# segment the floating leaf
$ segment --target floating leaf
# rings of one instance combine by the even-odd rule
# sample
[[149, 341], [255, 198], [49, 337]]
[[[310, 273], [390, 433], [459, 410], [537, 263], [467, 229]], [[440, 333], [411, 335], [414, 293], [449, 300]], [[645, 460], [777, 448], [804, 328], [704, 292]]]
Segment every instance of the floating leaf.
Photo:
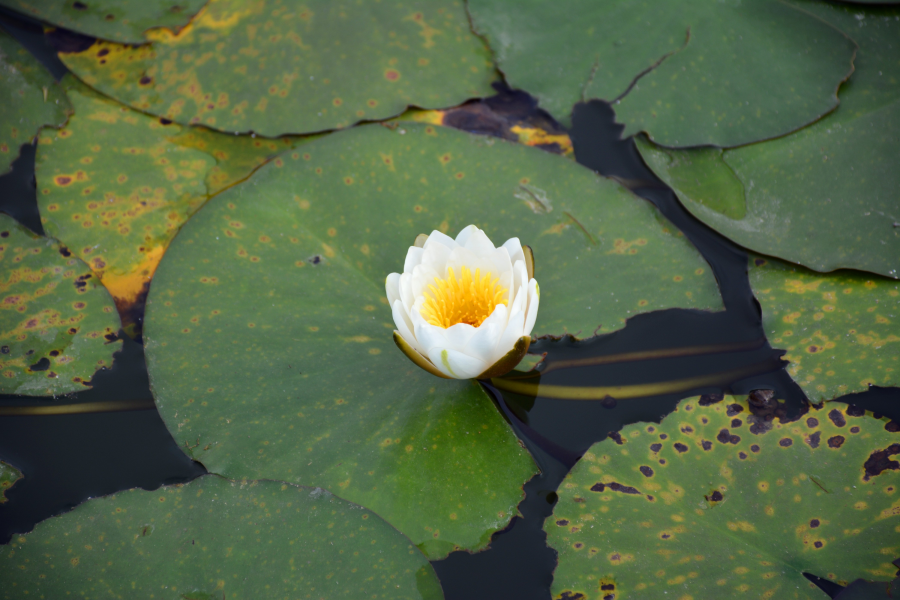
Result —
[[890, 75], [900, 61], [900, 9], [846, 7], [826, 3], [800, 2], [796, 3], [849, 34], [859, 45], [854, 75], [840, 95], [841, 105], [836, 111], [811, 126], [786, 137], [733, 150], [668, 150], [638, 139], [638, 147], [650, 167], [675, 190], [685, 207], [703, 222], [747, 248], [804, 265], [820, 272], [852, 267], [900, 279], [900, 214], [897, 210], [897, 192], [900, 187], [900, 173], [894, 161], [900, 153], [900, 78]]
[[900, 337], [897, 326], [900, 315], [900, 282], [868, 274], [844, 271], [824, 275], [777, 261], [755, 258], [751, 263], [750, 280], [754, 293], [762, 306], [764, 330], [772, 346], [788, 350], [785, 358], [792, 363], [787, 370], [813, 402], [868, 389], [870, 385], [900, 386]]
[[0, 460], [0, 505], [8, 501], [5, 495], [6, 491], [16, 483], [20, 479], [23, 477], [21, 472], [13, 466]]
[[245, 178], [271, 156], [300, 142], [299, 138], [268, 139], [229, 135], [198, 128], [187, 128], [140, 113], [104, 97], [69, 76], [64, 80], [76, 112], [61, 131], [45, 131], [40, 137], [36, 162], [36, 175], [39, 186], [38, 201], [45, 229], [88, 263], [114, 297], [127, 325], [133, 327], [131, 307], [141, 307], [150, 279], [166, 247], [181, 225], [213, 194]]
[[19, 149], [22, 144], [30, 143], [42, 126], [59, 126], [65, 123], [70, 105], [50, 73], [24, 48], [0, 28], [0, 100], [0, 159], [0, 175], [8, 172], [13, 162], [19, 155]]
[[409, 104], [429, 109], [456, 105], [471, 97], [490, 95], [493, 66], [481, 40], [471, 33], [462, 2], [413, 0], [402, 3], [371, 3], [349, 6], [324, 0], [313, 0], [301, 6], [277, 0], [248, 3], [243, 0], [210, 0], [197, 17], [177, 34], [162, 29], [147, 33], [154, 43], [137, 47], [99, 41], [84, 51], [59, 55], [69, 68], [89, 85], [138, 109], [186, 124], [200, 124], [231, 132], [255, 132], [272, 137], [287, 133], [306, 133], [344, 127], [360, 121], [384, 119], [401, 113]]
[[532, 93], [556, 119], [567, 124], [574, 103], [596, 98], [615, 102], [616, 117], [626, 124], [623, 136], [646, 130], [655, 141], [666, 146], [733, 146], [782, 135], [814, 121], [837, 106], [836, 88], [852, 71], [854, 44], [840, 33], [806, 13], [776, 0], [749, 2], [695, 2], [683, 0], [658, 4], [635, 0], [612, 2], [576, 1], [562, 9], [557, 4], [535, 0], [518, 3], [514, 11], [503, 0], [470, 0], [468, 5], [476, 30], [485, 36], [509, 85]]
[[120, 349], [121, 343], [117, 338], [120, 322], [110, 295], [92, 276], [90, 269], [66, 248], [47, 238], [35, 235], [6, 215], [0, 214], [0, 312], [0, 393], [37, 396], [62, 394], [83, 390], [98, 369], [112, 365], [112, 354]]
[[70, 512], [39, 523], [31, 534], [15, 536], [8, 546], [0, 547], [0, 562], [4, 576], [1, 598], [86, 596], [151, 598], [165, 590], [164, 596], [186, 600], [260, 597], [292, 597], [314, 591], [317, 598], [373, 598], [438, 600], [443, 597], [436, 575], [422, 554], [377, 515], [318, 488], [304, 488], [273, 481], [231, 481], [209, 475], [186, 484], [163, 487], [153, 491], [134, 489], [86, 502]]
[[205, 0], [21, 0], [0, 0], [0, 5], [12, 9], [57, 26], [91, 36], [131, 44], [141, 44], [147, 41], [143, 34], [149, 28], [164, 27], [172, 29], [183, 27], [204, 4]]
[[624, 427], [620, 433], [592, 446], [559, 487], [559, 501], [545, 524], [549, 544], [560, 553], [552, 590], [556, 598], [591, 600], [607, 597], [674, 598], [719, 598], [743, 594], [749, 598], [822, 598], [821, 590], [803, 577], [802, 572], [817, 573], [843, 585], [856, 578], [891, 579], [897, 569], [890, 561], [896, 557], [900, 507], [900, 466], [892, 457], [900, 452], [900, 426], [844, 404], [831, 404], [812, 410], [796, 422], [770, 421], [750, 413], [748, 403], [726, 397], [725, 402], [704, 406], [696, 398], [684, 400], [660, 425], [643, 423]]
[[534, 248], [543, 296], [536, 333], [593, 332], [596, 328], [617, 329], [631, 313], [676, 305], [704, 308], [719, 306], [715, 283], [699, 255], [645, 202], [569, 160], [527, 147], [423, 123], [363, 126], [323, 138], [264, 166], [251, 180], [223, 192], [191, 219], [170, 247], [155, 278], [147, 308], [145, 332], [148, 366], [158, 407], [174, 437], [211, 471], [234, 477], [273, 478], [326, 487], [379, 513], [434, 558], [457, 548], [479, 549], [510, 519], [535, 466], [477, 383], [436, 379], [409, 362], [392, 342], [393, 324], [384, 291], [385, 275], [399, 269], [417, 234], [435, 228], [454, 233], [475, 222], [500, 242], [517, 234]]

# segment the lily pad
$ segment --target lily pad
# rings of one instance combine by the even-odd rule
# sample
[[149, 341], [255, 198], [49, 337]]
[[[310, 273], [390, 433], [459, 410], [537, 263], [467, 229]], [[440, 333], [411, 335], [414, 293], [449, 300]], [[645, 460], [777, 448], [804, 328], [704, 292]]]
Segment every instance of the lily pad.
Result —
[[13, 466], [0, 460], [0, 505], [8, 501], [8, 499], [5, 495], [6, 491], [11, 487], [19, 480], [23, 477], [21, 472]]
[[23, 13], [56, 26], [91, 36], [124, 43], [141, 44], [147, 41], [143, 34], [148, 29], [158, 27], [176, 29], [185, 26], [192, 16], [205, 4], [204, 0], [16, 0], [0, 0], [0, 5]]
[[145, 338], [149, 373], [160, 412], [176, 439], [210, 470], [231, 477], [275, 478], [325, 487], [378, 512], [434, 558], [457, 548], [482, 549], [493, 532], [507, 524], [522, 496], [522, 485], [536, 469], [486, 394], [473, 382], [437, 379], [416, 367], [394, 346], [384, 283], [388, 273], [399, 270], [417, 234], [435, 229], [454, 233], [475, 222], [499, 243], [516, 235], [533, 246], [543, 295], [535, 333], [591, 332], [620, 328], [629, 314], [670, 306], [717, 308], [720, 302], [714, 280], [699, 254], [646, 202], [567, 159], [528, 147], [424, 123], [362, 126], [317, 140], [262, 167], [250, 180], [222, 192], [191, 219], [172, 243], [155, 277], [147, 307]]
[[7, 173], [18, 156], [21, 144], [30, 143], [42, 126], [60, 126], [66, 122], [70, 105], [50, 73], [24, 48], [0, 28], [0, 115], [0, 175]]
[[188, 128], [140, 113], [98, 94], [69, 75], [63, 82], [76, 111], [62, 131], [45, 131], [40, 137], [36, 162], [36, 176], [39, 188], [38, 201], [44, 229], [69, 247], [80, 258], [87, 262], [115, 299], [128, 327], [134, 325], [129, 319], [131, 307], [142, 305], [150, 279], [167, 245], [183, 223], [213, 194], [243, 179], [272, 156], [301, 142], [301, 138], [268, 139], [229, 135], [200, 128]]
[[318, 0], [295, 6], [274, 0], [247, 3], [243, 0], [211, 0], [191, 23], [176, 34], [163, 29], [147, 32], [152, 44], [136, 47], [100, 41], [82, 52], [60, 53], [61, 60], [82, 80], [106, 94], [143, 111], [186, 124], [203, 124], [223, 131], [256, 133], [272, 137], [288, 133], [307, 133], [345, 127], [363, 120], [377, 120], [400, 114], [409, 104], [428, 109], [457, 105], [468, 98], [489, 95], [495, 70], [483, 42], [471, 32], [463, 3], [455, 0], [347, 4]]
[[561, 5], [535, 0], [518, 3], [514, 12], [503, 0], [470, 0], [468, 5], [476, 31], [485, 35], [509, 84], [537, 96], [542, 106], [561, 122], [568, 123], [573, 104], [597, 98], [615, 103], [617, 118], [625, 123], [624, 137], [643, 130], [664, 146], [734, 146], [783, 135], [812, 122], [837, 107], [836, 88], [851, 72], [855, 44], [839, 32], [801, 10], [776, 0], [749, 2], [696, 2], [681, 0], [657, 4], [638, 0], [603, 2], [580, 0]]
[[900, 337], [897, 324], [900, 319], [900, 282], [864, 273], [841, 271], [824, 275], [777, 261], [757, 257], [751, 261], [750, 280], [754, 293], [762, 307], [763, 328], [772, 346], [788, 350], [784, 358], [791, 362], [788, 372], [814, 402], [868, 389], [872, 385], [888, 387], [900, 385]]
[[826, 3], [794, 2], [799, 6], [840, 29], [859, 43], [855, 72], [840, 93], [841, 107], [818, 122], [784, 138], [731, 150], [668, 150], [638, 139], [638, 147], [649, 166], [675, 191], [686, 208], [700, 220], [746, 248], [807, 266], [820, 272], [850, 267], [900, 279], [900, 215], [896, 192], [900, 187], [900, 174], [893, 159], [900, 153], [900, 78], [891, 75], [900, 61], [900, 8], [857, 7]]
[[614, 597], [667, 598], [710, 598], [742, 596], [757, 598], [822, 598], [822, 592], [801, 574], [810, 571], [844, 585], [856, 578], [891, 580], [897, 568], [890, 561], [897, 556], [897, 529], [900, 524], [900, 464], [891, 458], [900, 452], [900, 425], [841, 403], [812, 410], [795, 422], [767, 421], [750, 413], [748, 403], [727, 397], [724, 402], [705, 406], [696, 398], [686, 399], [660, 424], [635, 424], [592, 446], [560, 486], [554, 514], [545, 521], [549, 545], [560, 553], [552, 589], [555, 597], [586, 600]]
[[120, 323], [114, 304], [108, 293], [92, 275], [90, 269], [65, 247], [48, 238], [35, 235], [6, 215], [0, 214], [0, 310], [0, 393], [36, 396], [55, 395], [84, 390], [97, 370], [112, 365], [112, 355], [120, 349], [122, 341], [117, 339]]
[[39, 523], [31, 534], [15, 536], [9, 545], [0, 547], [0, 568], [4, 574], [1, 598], [87, 596], [152, 598], [161, 593], [166, 597], [193, 600], [258, 598], [262, 589], [267, 597], [295, 597], [312, 592], [322, 598], [393, 598], [437, 600], [443, 597], [436, 575], [424, 556], [401, 535], [372, 512], [317, 488], [304, 488], [275, 481], [231, 481], [209, 475], [187, 484], [163, 487], [153, 491], [134, 489], [86, 502], [70, 512]]

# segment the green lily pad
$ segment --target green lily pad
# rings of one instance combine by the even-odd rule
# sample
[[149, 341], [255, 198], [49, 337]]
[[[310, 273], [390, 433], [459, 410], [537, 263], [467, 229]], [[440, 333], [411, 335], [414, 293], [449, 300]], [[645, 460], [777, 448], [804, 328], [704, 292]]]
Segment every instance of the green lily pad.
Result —
[[144, 332], [149, 372], [160, 413], [176, 439], [210, 470], [231, 477], [273, 478], [326, 487], [379, 513], [434, 558], [458, 548], [479, 549], [514, 515], [524, 484], [536, 468], [482, 389], [474, 382], [438, 379], [415, 366], [394, 346], [384, 281], [389, 272], [399, 271], [416, 235], [437, 228], [454, 234], [470, 223], [478, 224], [498, 243], [517, 235], [534, 249], [542, 297], [535, 333], [591, 332], [619, 328], [632, 313], [672, 306], [716, 308], [720, 303], [714, 279], [699, 254], [648, 203], [565, 158], [525, 146], [426, 124], [358, 127], [317, 140], [261, 168], [251, 179], [218, 195], [190, 220], [173, 242], [159, 268], [148, 301]]
[[750, 414], [747, 401], [726, 400], [707, 407], [694, 398], [684, 400], [661, 424], [636, 424], [591, 447], [560, 486], [554, 514], [545, 521], [549, 545], [560, 553], [552, 589], [555, 598], [590, 600], [607, 597], [674, 598], [822, 598], [822, 592], [801, 574], [810, 571], [844, 585], [857, 577], [891, 580], [897, 568], [889, 562], [897, 556], [897, 529], [900, 525], [900, 471], [892, 456], [900, 453], [900, 427], [884, 418], [876, 419], [843, 403], [812, 410], [796, 422], [768, 421]]
[[443, 597], [437, 577], [424, 556], [405, 538], [375, 514], [319, 488], [304, 488], [273, 481], [232, 481], [206, 475], [187, 484], [163, 487], [153, 491], [133, 489], [83, 503], [72, 511], [37, 524], [33, 533], [14, 537], [9, 545], [0, 547], [0, 569], [4, 574], [0, 598], [33, 597], [60, 598], [70, 595], [92, 597], [177, 598], [183, 600], [242, 599], [264, 597], [297, 597], [313, 593], [318, 598], [374, 598], [438, 600]]
[[65, 64], [87, 84], [140, 110], [186, 124], [203, 124], [223, 131], [256, 133], [272, 137], [288, 133], [307, 133], [345, 127], [363, 120], [378, 120], [397, 115], [410, 105], [428, 108], [454, 107], [470, 97], [492, 95], [493, 65], [482, 41], [470, 31], [463, 2], [451, 0], [352, 5], [317, 0], [290, 7], [276, 1], [212, 0], [196, 18], [176, 35], [164, 29], [147, 33], [153, 43], [137, 47], [99, 41], [85, 51], [59, 54]]
[[11, 487], [19, 480], [23, 477], [21, 472], [13, 466], [0, 460], [0, 505], [8, 501], [8, 499], [5, 495], [6, 491]]
[[800, 264], [821, 272], [850, 267], [900, 279], [900, 219], [896, 190], [900, 188], [900, 174], [893, 159], [900, 153], [900, 78], [891, 75], [900, 61], [900, 9], [844, 6], [829, 3], [795, 2], [799, 6], [845, 32], [859, 43], [855, 72], [840, 94], [841, 104], [837, 110], [811, 126], [786, 137], [733, 150], [668, 150], [638, 139], [638, 147], [648, 165], [675, 191], [686, 208], [702, 221], [742, 246]]
[[122, 341], [117, 339], [120, 323], [114, 304], [108, 293], [92, 275], [90, 269], [67, 249], [50, 239], [35, 235], [6, 215], [0, 214], [0, 310], [0, 393], [36, 396], [55, 395], [84, 390], [97, 370], [112, 365], [112, 355], [120, 349]]
[[567, 124], [574, 103], [598, 98], [615, 103], [616, 118], [625, 123], [624, 137], [644, 130], [658, 143], [668, 146], [733, 146], [783, 135], [818, 119], [837, 105], [836, 88], [851, 72], [855, 44], [833, 28], [806, 13], [776, 0], [749, 2], [696, 2], [682, 0], [658, 4], [635, 0], [604, 2], [581, 0], [561, 5], [535, 0], [518, 3], [514, 11], [502, 0], [469, 0], [468, 5], [476, 31], [484, 35], [510, 85], [531, 92], [556, 119]]
[[900, 385], [900, 338], [897, 323], [900, 318], [900, 282], [868, 274], [844, 271], [824, 275], [777, 261], [756, 258], [751, 261], [750, 280], [754, 293], [762, 307], [763, 327], [772, 347], [787, 349], [788, 372], [813, 402], [846, 394], [867, 390], [870, 385], [889, 387]]
[[304, 138], [288, 137], [276, 140], [229, 135], [200, 128], [190, 128], [166, 122], [131, 109], [93, 91], [70, 75], [63, 81], [76, 112], [61, 131], [46, 131], [40, 136], [36, 162], [36, 176], [39, 187], [38, 202], [45, 230], [68, 246], [78, 257], [87, 262], [115, 299], [120, 310], [127, 319], [130, 307], [142, 304], [150, 279], [166, 247], [181, 225], [212, 195], [243, 179], [275, 154], [303, 142]]
[[0, 175], [7, 173], [18, 156], [22, 144], [30, 143], [42, 126], [62, 126], [66, 121], [70, 105], [50, 73], [24, 48], [0, 28], [0, 115]]
[[143, 34], [148, 29], [157, 27], [182, 28], [203, 6], [206, 0], [17, 0], [0, 0], [0, 5], [57, 26], [91, 36], [131, 44], [141, 44], [147, 41]]

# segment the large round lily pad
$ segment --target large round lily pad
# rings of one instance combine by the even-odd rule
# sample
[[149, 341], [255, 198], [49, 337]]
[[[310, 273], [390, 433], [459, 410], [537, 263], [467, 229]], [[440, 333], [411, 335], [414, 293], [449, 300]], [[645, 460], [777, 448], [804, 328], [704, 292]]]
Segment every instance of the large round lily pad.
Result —
[[754, 293], [762, 307], [763, 327], [772, 347], [787, 349], [785, 358], [791, 362], [788, 371], [810, 399], [815, 402], [846, 394], [868, 390], [869, 385], [900, 386], [900, 282], [868, 274], [849, 271], [821, 274], [773, 260], [758, 258], [751, 260], [750, 280]]
[[263, 597], [368, 598], [438, 600], [443, 597], [439, 583], [427, 559], [393, 528], [370, 511], [317, 488], [305, 488], [274, 481], [230, 481], [210, 474], [187, 484], [163, 487], [153, 491], [134, 489], [84, 503], [72, 511], [39, 523], [31, 534], [15, 536], [9, 545], [0, 547], [1, 599], [80, 597], [176, 598], [180, 600], [247, 599]]
[[190, 19], [204, 4], [206, 0], [0, 0], [0, 5], [23, 13], [51, 24], [88, 35], [123, 43], [140, 44], [147, 41], [142, 33], [148, 29], [156, 27], [179, 28], [187, 24]]
[[9, 171], [13, 162], [18, 157], [21, 144], [30, 143], [42, 126], [59, 126], [66, 122], [69, 103], [50, 73], [24, 48], [0, 28], [0, 175]]
[[183, 127], [136, 111], [98, 94], [69, 75], [63, 81], [76, 112], [61, 131], [46, 130], [40, 135], [36, 163], [36, 176], [39, 188], [38, 201], [44, 228], [86, 262], [111, 293], [127, 322], [131, 307], [142, 303], [149, 281], [168, 244], [180, 227], [210, 196], [243, 179], [272, 156], [303, 141], [296, 137], [269, 139], [230, 135], [197, 127]]
[[148, 301], [145, 334], [149, 371], [158, 407], [174, 437], [211, 471], [234, 477], [275, 478], [324, 487], [377, 511], [435, 558], [457, 547], [477, 549], [510, 520], [522, 495], [521, 486], [536, 469], [488, 397], [475, 382], [440, 380], [414, 366], [394, 345], [384, 283], [387, 273], [399, 270], [417, 234], [435, 229], [455, 233], [474, 222], [499, 243], [516, 235], [534, 248], [542, 297], [535, 334], [572, 332], [587, 337], [597, 329], [618, 329], [631, 313], [672, 306], [716, 308], [720, 302], [713, 277], [700, 256], [648, 203], [565, 158], [528, 147], [426, 124], [402, 123], [387, 127], [373, 125], [336, 133], [288, 153], [260, 169], [250, 180], [226, 190], [199, 211], [175, 238], [157, 272]]
[[900, 8], [857, 7], [818, 2], [796, 2], [800, 6], [845, 32], [860, 44], [853, 75], [840, 94], [841, 105], [836, 111], [801, 131], [779, 139], [732, 150], [668, 150], [639, 139], [638, 147], [650, 167], [675, 190], [685, 207], [706, 224], [747, 248], [804, 265], [820, 272], [852, 267], [900, 279], [900, 235], [897, 191], [900, 187], [900, 174], [894, 158], [900, 154], [900, 78], [891, 75], [900, 61]]
[[6, 215], [0, 214], [0, 345], [0, 393], [37, 396], [54, 395], [83, 390], [98, 369], [111, 366], [114, 352], [119, 351], [122, 341], [117, 339], [120, 323], [112, 298], [92, 275], [89, 267], [63, 246], [48, 238], [35, 235]]
[[900, 453], [900, 426], [842, 404], [828, 404], [793, 422], [766, 421], [749, 413], [748, 403], [727, 397], [724, 402], [705, 407], [697, 398], [685, 399], [660, 425], [643, 423], [625, 427], [619, 434], [592, 446], [563, 482], [554, 514], [545, 521], [549, 544], [560, 553], [552, 590], [556, 598], [590, 600], [614, 597], [667, 598], [823, 598], [822, 592], [801, 575], [810, 571], [844, 585], [857, 578], [890, 580], [896, 571], [897, 529], [900, 524], [900, 473], [894, 455]]
[[853, 42], [828, 25], [789, 4], [775, 0], [748, 2], [717, 2], [622, 0], [606, 1], [580, 0], [562, 5], [541, 0], [518, 2], [514, 10], [503, 0], [470, 0], [468, 5], [476, 31], [484, 34], [510, 84], [537, 96], [542, 106], [559, 120], [567, 123], [574, 103], [591, 99], [614, 101], [617, 119], [625, 123], [624, 137], [643, 130], [659, 143], [668, 146], [733, 146], [782, 135], [814, 121], [837, 106], [836, 89], [852, 71]]
[[301, 5], [281, 0], [210, 0], [197, 17], [177, 34], [162, 29], [147, 33], [153, 43], [136, 47], [100, 41], [82, 52], [60, 54], [67, 66], [89, 85], [138, 109], [186, 124], [203, 124], [226, 132], [254, 132], [272, 137], [288, 133], [305, 133], [345, 127], [362, 120], [377, 120], [400, 114], [409, 104], [429, 109], [453, 106], [469, 98], [492, 94], [493, 65], [482, 41], [470, 31], [463, 3], [456, 0], [411, 0], [400, 3], [336, 3], [329, 0], [312, 0]]

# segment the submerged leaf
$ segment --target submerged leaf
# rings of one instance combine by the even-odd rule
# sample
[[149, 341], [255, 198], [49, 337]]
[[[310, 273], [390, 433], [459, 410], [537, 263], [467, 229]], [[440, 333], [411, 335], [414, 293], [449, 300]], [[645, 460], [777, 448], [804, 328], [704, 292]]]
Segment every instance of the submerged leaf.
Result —
[[23, 477], [22, 473], [12, 465], [2, 461], [0, 461], [0, 505], [8, 501], [8, 499], [5, 495], [6, 491], [11, 487], [19, 480]]
[[12, 9], [57, 26], [91, 36], [124, 43], [141, 44], [147, 41], [143, 34], [148, 29], [158, 27], [177, 29], [187, 24], [192, 16], [205, 4], [204, 0], [0, 0], [0, 5]]
[[437, 577], [425, 557], [400, 534], [372, 512], [317, 488], [305, 488], [274, 481], [230, 481], [209, 474], [184, 485], [166, 486], [153, 491], [135, 489], [88, 501], [68, 513], [38, 523], [32, 533], [17, 536], [0, 551], [0, 569], [5, 574], [0, 598], [90, 596], [152, 598], [165, 589], [165, 597], [193, 600], [258, 597], [263, 589], [265, 598], [293, 596], [298, 590], [315, 591], [317, 597], [439, 600], [443, 597]]
[[556, 598], [592, 600], [609, 597], [667, 598], [671, 597], [716, 598], [741, 594], [755, 598], [822, 598], [822, 591], [803, 577], [803, 572], [820, 573], [843, 585], [858, 577], [887, 580], [894, 577], [900, 507], [900, 473], [895, 455], [900, 454], [900, 425], [843, 404], [828, 404], [792, 422], [769, 421], [751, 414], [749, 403], [728, 397], [722, 402], [708, 406], [694, 398], [684, 400], [661, 424], [636, 424], [593, 446], [562, 483], [554, 514], [544, 522], [549, 544], [560, 553], [552, 590]]
[[0, 28], [0, 175], [9, 171], [14, 160], [18, 157], [20, 146], [31, 142], [42, 126], [60, 126], [65, 123], [70, 105], [50, 73], [24, 48]]
[[815, 402], [866, 390], [872, 385], [888, 387], [900, 385], [900, 337], [897, 322], [900, 317], [900, 282], [868, 274], [846, 271], [827, 274], [820, 274], [774, 260], [757, 257], [751, 260], [750, 280], [754, 293], [761, 305], [764, 330], [773, 347], [787, 349], [785, 358], [791, 362], [788, 371], [810, 399]]
[[737, 243], [759, 253], [776, 256], [821, 272], [850, 267], [900, 279], [900, 214], [896, 197], [900, 184], [900, 169], [896, 169], [896, 158], [900, 153], [900, 78], [892, 76], [900, 59], [900, 8], [844, 7], [835, 4], [795, 0], [795, 4], [845, 32], [859, 44], [853, 75], [840, 93], [840, 108], [814, 124], [787, 137], [722, 152], [714, 149], [670, 150], [639, 139], [638, 148], [649, 166], [674, 190], [685, 207], [700, 220]]
[[397, 115], [410, 105], [434, 109], [458, 104], [468, 98], [492, 94], [493, 67], [482, 41], [471, 32], [462, 2], [453, 0], [355, 4], [351, 6], [326, 0], [312, 0], [300, 6], [281, 0], [210, 0], [197, 17], [177, 34], [160, 29], [149, 33], [153, 43], [135, 47], [99, 41], [84, 51], [59, 55], [69, 68], [89, 85], [138, 109], [185, 124], [200, 124], [230, 132], [254, 132], [272, 137], [288, 133], [306, 133], [345, 127], [363, 120], [377, 120]]
[[0, 393], [36, 396], [55, 395], [84, 390], [97, 370], [112, 365], [112, 355], [122, 347], [118, 335], [120, 322], [110, 295], [92, 275], [90, 269], [68, 249], [47, 238], [35, 235], [6, 215], [0, 214], [0, 300]]

